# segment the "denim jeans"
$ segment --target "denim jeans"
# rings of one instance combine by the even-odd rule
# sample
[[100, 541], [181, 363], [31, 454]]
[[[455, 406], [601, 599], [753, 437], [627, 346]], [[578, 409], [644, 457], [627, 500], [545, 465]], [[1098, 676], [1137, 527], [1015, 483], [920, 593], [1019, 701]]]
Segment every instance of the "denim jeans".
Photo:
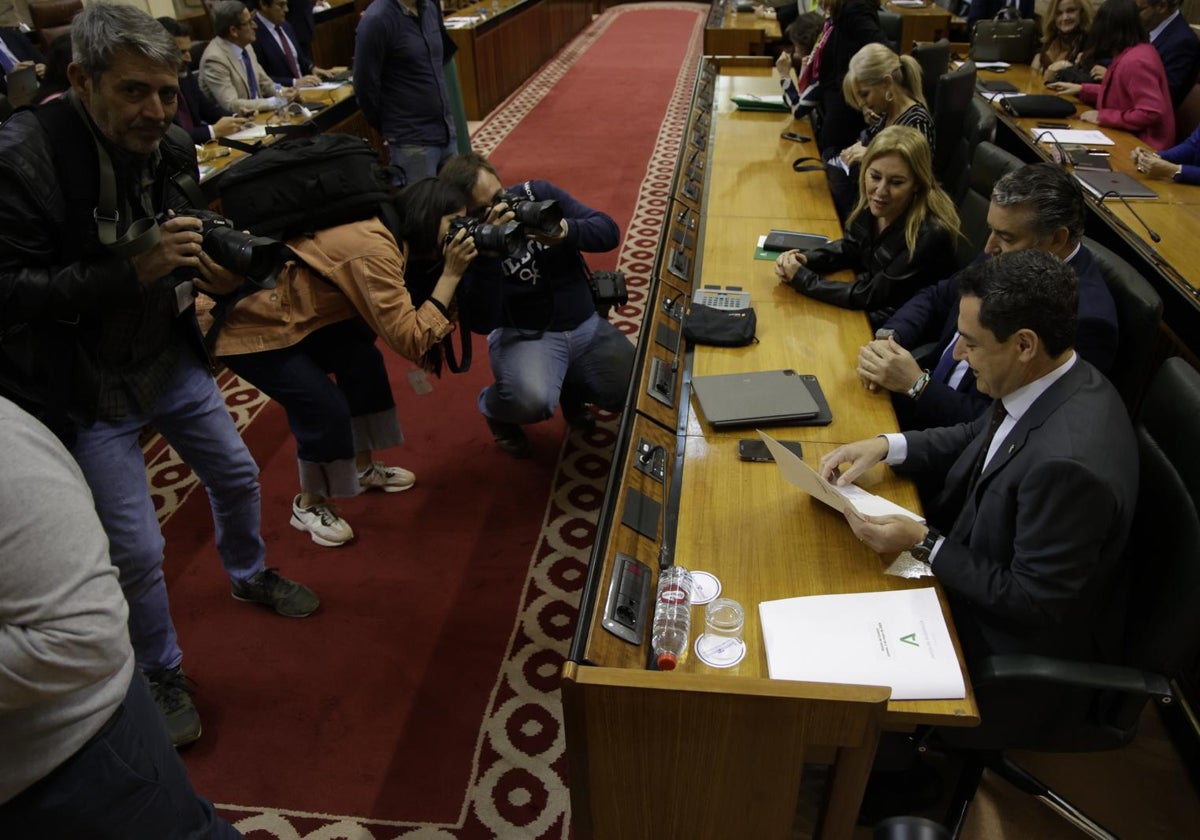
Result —
[[169, 738], [163, 718], [155, 706], [143, 675], [135, 671], [124, 701], [105, 728], [54, 771], [0, 807], [0, 824], [9, 838], [89, 838], [119, 840], [235, 840], [244, 836], [214, 812], [211, 803], [195, 794], [185, 768]]
[[162, 567], [164, 542], [149, 491], [144, 456], [138, 440], [142, 428], [152, 424], [197, 475], [207, 490], [214, 521], [217, 551], [228, 575], [234, 580], [247, 580], [264, 569], [265, 545], [260, 535], [260, 490], [257, 465], [243, 443], [210, 372], [189, 349], [184, 349], [168, 384], [150, 411], [132, 413], [117, 421], [101, 421], [80, 431], [73, 451], [92, 492], [98, 514], [110, 542], [110, 554], [129, 605], [130, 636], [139, 668], [148, 673], [178, 666], [182, 659], [170, 613]]
[[523, 425], [547, 419], [553, 415], [557, 404], [564, 399], [593, 403], [605, 409], [617, 411], [623, 407], [631, 375], [635, 352], [634, 345], [610, 323], [593, 314], [574, 330], [544, 333], [538, 338], [522, 338], [529, 331], [512, 328], [499, 328], [488, 335], [489, 358], [495, 382], [480, 393], [477, 406], [484, 415], [500, 422]]
[[457, 153], [457, 141], [453, 137], [446, 146], [431, 146], [388, 144], [389, 160], [392, 165], [401, 171], [393, 175], [393, 186], [404, 186], [424, 178], [436, 176], [441, 164], [451, 156]]
[[301, 491], [336, 498], [356, 495], [360, 490], [354, 458], [355, 451], [389, 448], [403, 441], [385, 364], [376, 343], [376, 334], [359, 318], [324, 326], [293, 346], [276, 350], [222, 357], [229, 368], [281, 404], [287, 413], [289, 425], [297, 444]]

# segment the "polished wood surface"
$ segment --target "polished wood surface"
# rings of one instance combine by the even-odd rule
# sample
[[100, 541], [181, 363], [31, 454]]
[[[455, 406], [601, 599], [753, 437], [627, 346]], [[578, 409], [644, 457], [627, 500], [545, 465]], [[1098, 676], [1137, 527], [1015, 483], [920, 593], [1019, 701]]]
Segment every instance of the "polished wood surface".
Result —
[[895, 5], [889, 2], [883, 7], [888, 11], [900, 14], [902, 18], [901, 25], [900, 54], [911, 54], [914, 42], [933, 42], [950, 35], [951, 15], [949, 11], [927, 0], [926, 5], [918, 8]]
[[468, 120], [481, 120], [532, 75], [591, 20], [590, 0], [485, 0], [459, 10], [446, 18], [450, 36], [458, 48], [456, 59], [465, 112]]
[[[790, 836], [807, 761], [823, 756], [833, 756], [827, 802], [816, 837], [851, 838], [879, 736], [880, 716], [888, 691], [876, 688], [753, 679], [739, 680], [733, 692], [726, 680], [702, 675], [634, 672], [566, 663], [562, 685], [564, 727], [567, 734], [573, 830], [578, 838], [780, 838]], [[686, 731], [671, 724], [684, 719], [696, 724]]]
[[320, 67], [330, 68], [340, 65], [348, 65], [352, 63], [356, 28], [359, 17], [356, 13], [353, 0], [329, 0], [329, 7], [315, 12], [314, 17], [315, 26], [311, 52], [314, 63]]
[[736, 0], [713, 0], [705, 30], [704, 43], [704, 55], [739, 56], [767, 56], [774, 45], [782, 42], [783, 37], [779, 22], [773, 18], [762, 17], [755, 11], [740, 12], [736, 10]]

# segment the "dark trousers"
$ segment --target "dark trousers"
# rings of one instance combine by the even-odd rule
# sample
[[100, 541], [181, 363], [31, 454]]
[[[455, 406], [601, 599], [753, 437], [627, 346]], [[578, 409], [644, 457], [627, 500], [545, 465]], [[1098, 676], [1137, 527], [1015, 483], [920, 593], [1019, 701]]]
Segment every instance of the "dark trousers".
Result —
[[[324, 463], [352, 457], [355, 453], [351, 418], [372, 414], [394, 408], [394, 402], [382, 355], [375, 345], [376, 334], [358, 318], [323, 327], [292, 346], [278, 350], [222, 357], [222, 361], [239, 376], [257, 387], [285, 408], [290, 428], [297, 442], [297, 454], [301, 461]], [[336, 384], [328, 377], [334, 375]]]
[[227, 822], [215, 814], [211, 803], [195, 795], [184, 766], [171, 743], [163, 719], [154, 704], [143, 676], [136, 670], [122, 705], [104, 729], [58, 768], [0, 808], [0, 835], [11, 840], [196, 840], [232, 840], [243, 836]]

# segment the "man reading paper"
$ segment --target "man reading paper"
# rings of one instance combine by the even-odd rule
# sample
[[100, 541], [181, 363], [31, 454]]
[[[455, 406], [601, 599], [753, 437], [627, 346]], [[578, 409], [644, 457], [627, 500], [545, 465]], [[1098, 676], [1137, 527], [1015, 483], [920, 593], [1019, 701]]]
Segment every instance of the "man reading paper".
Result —
[[1134, 509], [1138, 476], [1136, 442], [1121, 399], [1110, 383], [1074, 351], [1078, 286], [1073, 269], [1046, 253], [1032, 250], [1003, 254], [963, 271], [955, 357], [970, 364], [980, 391], [993, 398], [992, 408], [971, 423], [879, 437], [839, 447], [822, 459], [819, 474], [844, 486], [879, 462], [944, 477], [944, 488], [925, 525], [903, 516], [860, 517], [848, 511], [847, 518], [857, 537], [881, 554], [908, 550], [929, 562], [948, 595], [969, 665], [992, 653], [1033, 653], [1097, 661], [1113, 659], [1121, 630], [1118, 617], [1107, 612]]

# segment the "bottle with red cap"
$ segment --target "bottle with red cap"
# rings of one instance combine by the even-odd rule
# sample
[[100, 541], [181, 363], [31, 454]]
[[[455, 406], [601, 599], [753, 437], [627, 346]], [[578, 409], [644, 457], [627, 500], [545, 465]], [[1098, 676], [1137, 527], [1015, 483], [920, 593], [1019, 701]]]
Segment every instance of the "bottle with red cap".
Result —
[[687, 649], [689, 636], [692, 592], [692, 580], [690, 572], [681, 566], [674, 565], [660, 571], [656, 604], [652, 628], [651, 647], [659, 670], [667, 671], [675, 668], [679, 658]]

